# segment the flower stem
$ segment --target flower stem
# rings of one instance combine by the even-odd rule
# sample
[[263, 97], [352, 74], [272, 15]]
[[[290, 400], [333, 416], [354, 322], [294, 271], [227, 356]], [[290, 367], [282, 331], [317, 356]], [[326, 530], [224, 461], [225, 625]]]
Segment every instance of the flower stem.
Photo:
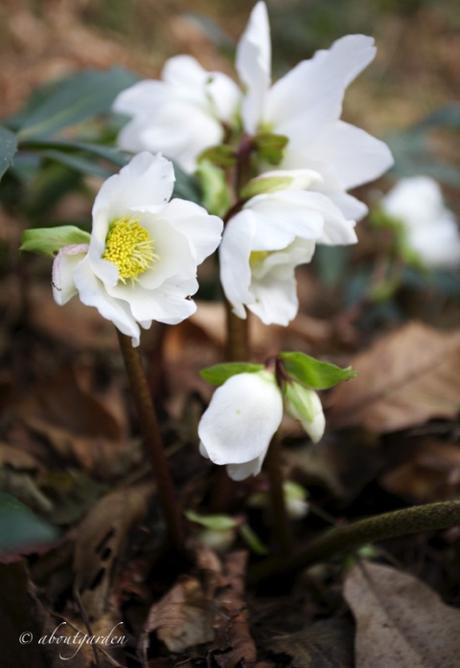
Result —
[[226, 317], [226, 360], [231, 361], [248, 361], [250, 356], [249, 339], [249, 316], [244, 320], [236, 316], [232, 311], [231, 305], [225, 299]]
[[460, 524], [460, 500], [434, 503], [411, 507], [371, 517], [346, 525], [330, 529], [311, 541], [305, 549], [298, 551], [287, 559], [276, 558], [267, 560], [257, 565], [250, 574], [250, 580], [255, 583], [268, 577], [304, 568], [344, 553], [351, 552], [368, 543], [429, 531], [446, 529]]
[[182, 518], [163, 444], [156, 413], [138, 349], [133, 347], [131, 340], [128, 336], [122, 334], [117, 330], [120, 347], [127, 372], [145, 443], [150, 451], [153, 471], [156, 481], [160, 500], [166, 524], [168, 539], [171, 546], [178, 551], [183, 551], [184, 545]]
[[272, 514], [274, 535], [279, 552], [283, 555], [290, 555], [292, 547], [292, 534], [290, 528], [289, 517], [287, 511], [283, 483], [283, 478], [279, 437], [275, 435], [271, 443], [266, 461], [266, 468], [268, 475], [270, 487], [270, 502]]

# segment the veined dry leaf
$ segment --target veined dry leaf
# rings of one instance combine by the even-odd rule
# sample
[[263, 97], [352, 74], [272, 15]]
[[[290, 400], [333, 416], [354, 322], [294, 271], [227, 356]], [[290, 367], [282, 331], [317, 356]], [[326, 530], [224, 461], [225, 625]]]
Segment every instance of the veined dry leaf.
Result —
[[460, 409], [460, 330], [451, 333], [439, 331], [423, 324], [414, 322], [380, 339], [368, 350], [351, 359], [351, 364], [358, 373], [357, 378], [334, 389], [330, 395], [328, 420], [335, 426], [341, 427], [359, 424], [377, 433], [388, 432], [410, 427], [436, 417], [453, 418]]
[[356, 668], [457, 668], [459, 664], [460, 638], [460, 610], [445, 605], [436, 592], [414, 577], [390, 567], [368, 562], [364, 562], [354, 567], [347, 576], [344, 587], [344, 596], [352, 610], [357, 623], [357, 631], [355, 643], [356, 659]]
[[81, 598], [82, 604], [91, 620], [97, 620], [106, 612], [111, 583], [114, 575], [114, 567], [124, 547], [130, 529], [143, 517], [150, 497], [153, 491], [153, 484], [140, 485], [119, 489], [103, 497], [90, 511], [78, 528], [75, 546], [74, 564], [75, 578], [75, 587]]
[[394, 469], [385, 474], [381, 481], [382, 486], [392, 493], [417, 502], [428, 502], [451, 498], [457, 496], [460, 490], [460, 445], [436, 440], [427, 440], [421, 442], [415, 451], [410, 453], [409, 459]]

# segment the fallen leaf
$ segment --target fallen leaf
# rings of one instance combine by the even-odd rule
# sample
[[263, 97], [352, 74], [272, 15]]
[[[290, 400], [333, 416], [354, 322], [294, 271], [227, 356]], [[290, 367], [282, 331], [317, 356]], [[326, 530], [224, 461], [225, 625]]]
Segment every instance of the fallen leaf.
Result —
[[407, 428], [434, 418], [453, 418], [460, 409], [460, 331], [441, 332], [423, 324], [414, 322], [381, 338], [366, 351], [357, 355], [350, 363], [358, 374], [357, 378], [335, 388], [329, 398], [328, 421], [336, 427], [361, 425], [374, 432], [381, 433]]
[[452, 498], [459, 495], [460, 487], [460, 445], [436, 440], [425, 440], [420, 442], [415, 451], [411, 451], [408, 460], [398, 466], [384, 475], [381, 481], [382, 486], [390, 492], [403, 498], [413, 501], [426, 502]]
[[107, 609], [110, 589], [115, 573], [115, 566], [118, 562], [125, 545], [130, 530], [145, 514], [148, 502], [153, 492], [153, 484], [145, 484], [119, 489], [105, 496], [93, 507], [77, 529], [74, 558], [75, 588], [80, 596], [83, 606], [91, 620], [99, 620]]
[[[275, 665], [287, 665], [291, 668], [354, 668], [353, 651], [353, 628], [351, 623], [345, 619], [332, 619], [316, 622], [299, 631], [274, 638], [269, 642], [269, 647], [278, 663]], [[289, 663], [285, 662], [290, 659]]]
[[388, 668], [392, 667], [405, 668], [457, 668], [459, 664], [460, 611], [444, 604], [438, 594], [413, 576], [390, 567], [370, 562], [363, 562], [354, 567], [347, 576], [344, 587], [344, 595], [356, 619], [357, 627], [355, 644], [356, 658], [356, 668]]

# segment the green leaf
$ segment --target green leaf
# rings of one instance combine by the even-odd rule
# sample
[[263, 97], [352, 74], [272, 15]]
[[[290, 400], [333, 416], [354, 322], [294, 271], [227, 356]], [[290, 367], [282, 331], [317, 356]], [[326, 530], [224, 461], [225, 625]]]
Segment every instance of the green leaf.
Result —
[[207, 160], [203, 160], [198, 163], [197, 175], [203, 194], [203, 206], [211, 213], [219, 216], [223, 216], [230, 206], [230, 196], [224, 172]]
[[15, 134], [6, 128], [0, 126], [0, 180], [12, 163], [17, 150], [17, 142]]
[[219, 167], [226, 168], [235, 164], [236, 159], [235, 150], [231, 146], [225, 145], [217, 145], [204, 150], [200, 155], [198, 159], [199, 161], [206, 160]]
[[202, 515], [195, 512], [195, 511], [190, 510], [185, 512], [187, 519], [202, 526], [207, 529], [213, 531], [226, 531], [235, 528], [238, 524], [236, 520], [227, 515], [216, 514], [212, 515]]
[[217, 364], [206, 368], [200, 371], [200, 376], [209, 383], [217, 386], [221, 385], [232, 376], [243, 373], [255, 373], [263, 370], [264, 366], [260, 364], [237, 362], [227, 363]]
[[73, 125], [100, 114], [108, 113], [115, 98], [120, 92], [137, 81], [137, 77], [133, 73], [117, 68], [105, 71], [88, 70], [74, 74], [56, 83], [47, 86], [34, 94], [30, 99], [25, 109], [17, 115], [8, 119], [8, 124], [20, 130], [19, 135], [22, 140], [34, 137], [44, 137], [49, 136], [66, 127]]
[[33, 513], [29, 508], [12, 496], [0, 491], [0, 558], [3, 557], [35, 551], [39, 548], [52, 543], [58, 539], [59, 533], [57, 529]]
[[125, 166], [129, 160], [128, 154], [114, 147], [88, 142], [84, 142], [76, 140], [52, 139], [45, 140], [39, 139], [32, 139], [20, 142], [20, 148], [24, 150], [30, 150], [39, 152], [44, 151], [52, 151], [56, 150], [67, 154], [71, 154], [76, 152], [87, 153], [94, 156], [99, 157], [121, 167]]
[[249, 525], [245, 523], [239, 527], [239, 531], [242, 538], [254, 553], [260, 556], [264, 556], [268, 554], [269, 550], [259, 538]]
[[281, 352], [279, 356], [283, 363], [285, 369], [289, 375], [300, 383], [309, 388], [316, 389], [327, 389], [336, 385], [340, 382], [354, 378], [357, 374], [351, 367], [341, 368], [331, 363], [321, 361], [303, 353], [299, 352]]
[[272, 165], [278, 165], [282, 160], [285, 148], [288, 142], [288, 137], [281, 135], [269, 133], [261, 133], [255, 137], [254, 141], [260, 158]]
[[43, 158], [54, 161], [67, 167], [74, 171], [87, 175], [105, 178], [111, 176], [112, 172], [110, 171], [93, 160], [82, 157], [78, 155], [56, 150], [47, 150], [49, 151], [44, 151], [40, 154]]
[[24, 231], [22, 238], [22, 244], [19, 250], [40, 253], [51, 256], [55, 255], [62, 247], [69, 245], [88, 244], [90, 239], [89, 233], [75, 226], [65, 225], [67, 226], [61, 226], [49, 228], [35, 228]]

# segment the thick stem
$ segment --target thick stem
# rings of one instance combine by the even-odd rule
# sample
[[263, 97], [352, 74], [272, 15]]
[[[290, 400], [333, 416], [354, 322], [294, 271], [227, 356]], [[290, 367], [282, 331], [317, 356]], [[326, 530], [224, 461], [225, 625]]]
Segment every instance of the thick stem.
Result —
[[291, 571], [295, 571], [344, 553], [352, 551], [368, 543], [429, 531], [439, 530], [449, 528], [460, 524], [460, 501], [447, 501], [407, 508], [371, 517], [346, 525], [330, 529], [311, 541], [309, 545], [303, 550], [298, 551], [288, 559], [270, 559], [257, 565], [250, 574], [250, 581], [257, 582], [268, 577]]
[[283, 485], [283, 477], [279, 438], [275, 435], [270, 446], [265, 466], [268, 474], [270, 489], [270, 501], [273, 523], [273, 531], [278, 551], [283, 555], [290, 555], [292, 547], [292, 534], [290, 528], [289, 516], [287, 512], [286, 503]]
[[249, 314], [245, 320], [238, 317], [232, 312], [232, 308], [228, 301], [225, 299], [226, 317], [226, 361], [248, 361], [250, 356], [249, 337]]
[[139, 418], [140, 425], [146, 446], [149, 448], [160, 501], [163, 511], [167, 529], [168, 539], [172, 547], [181, 552], [184, 548], [183, 528], [181, 513], [164, 449], [155, 409], [153, 403], [138, 349], [133, 347], [130, 338], [117, 331], [121, 350], [129, 379], [132, 392]]

